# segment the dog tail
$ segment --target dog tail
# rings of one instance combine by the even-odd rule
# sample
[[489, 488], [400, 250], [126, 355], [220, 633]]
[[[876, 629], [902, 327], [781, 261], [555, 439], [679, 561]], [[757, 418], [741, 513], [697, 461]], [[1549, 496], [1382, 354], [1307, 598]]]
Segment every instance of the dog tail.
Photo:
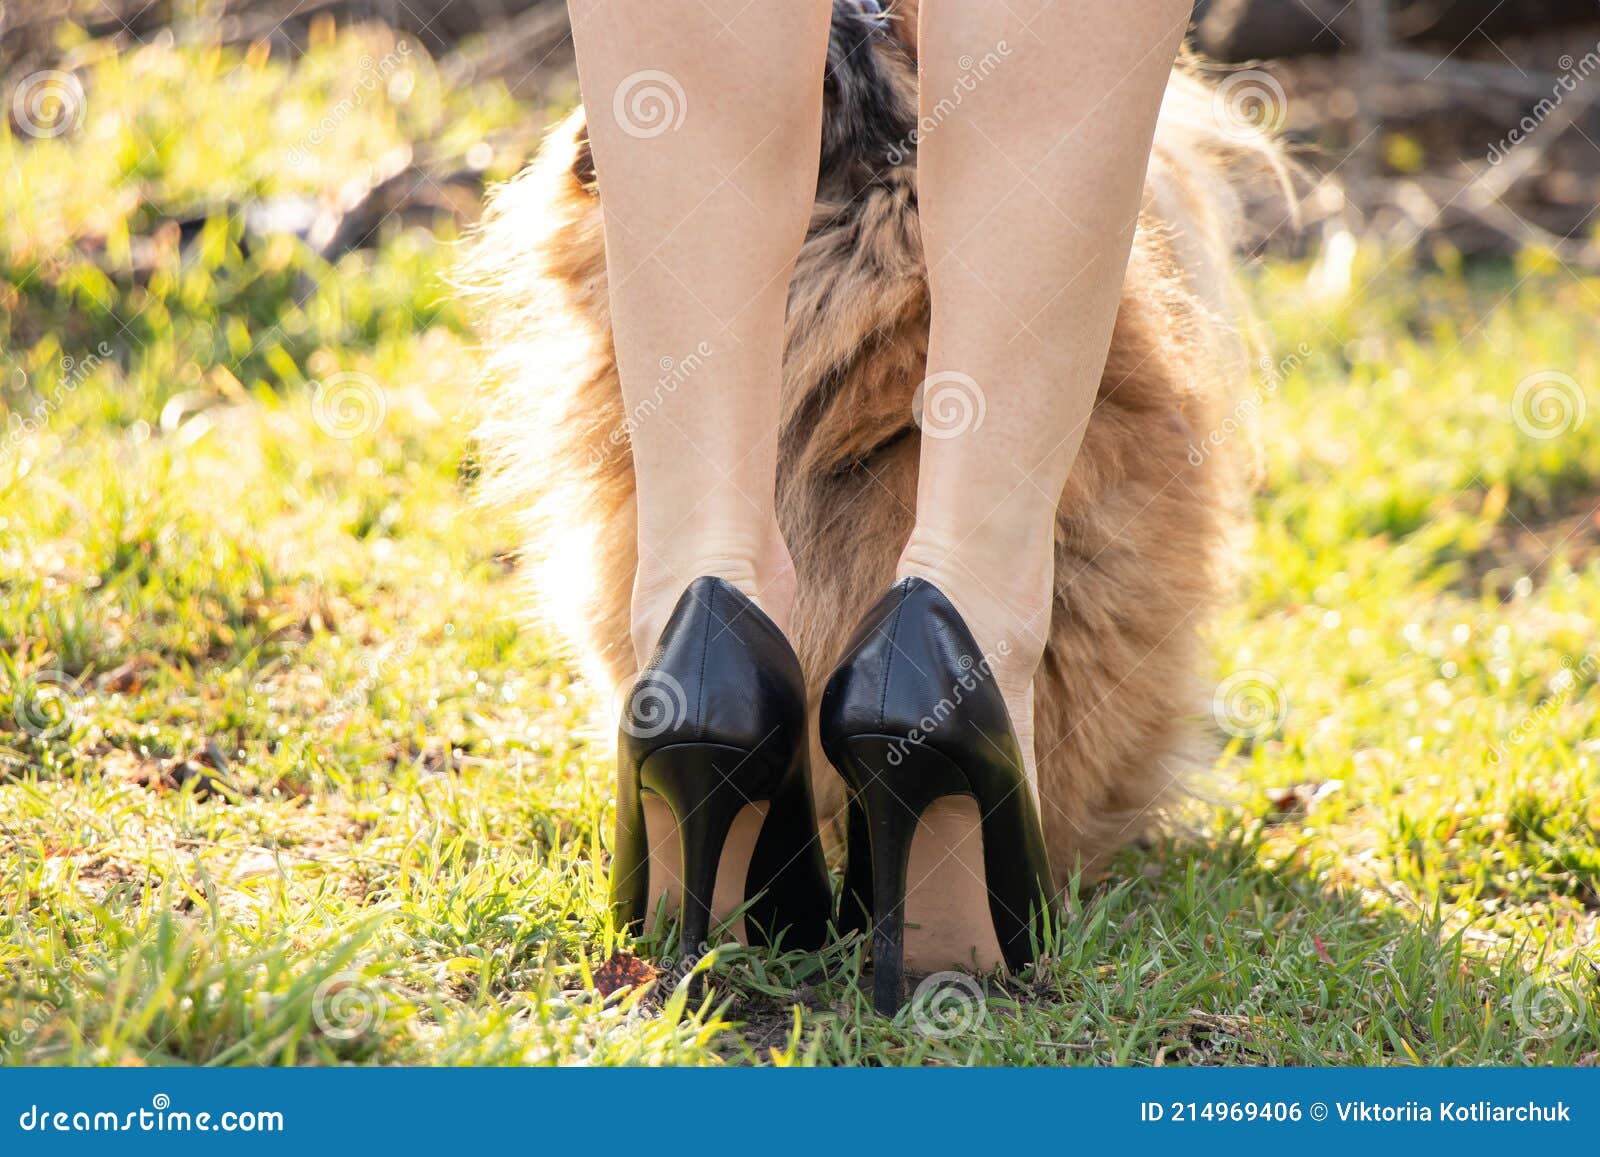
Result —
[[[1241, 306], [1233, 284], [1239, 251], [1286, 226], [1297, 229], [1299, 223], [1294, 171], [1274, 130], [1282, 112], [1283, 91], [1262, 72], [1237, 73], [1213, 85], [1197, 58], [1186, 54], [1173, 68], [1159, 115], [1146, 187], [1146, 208], [1162, 223], [1183, 225], [1172, 237], [1180, 267], [1194, 292], [1221, 314], [1238, 316]], [[1263, 194], [1276, 190], [1277, 198], [1269, 197], [1268, 225], [1247, 224], [1246, 198], [1252, 211]]]

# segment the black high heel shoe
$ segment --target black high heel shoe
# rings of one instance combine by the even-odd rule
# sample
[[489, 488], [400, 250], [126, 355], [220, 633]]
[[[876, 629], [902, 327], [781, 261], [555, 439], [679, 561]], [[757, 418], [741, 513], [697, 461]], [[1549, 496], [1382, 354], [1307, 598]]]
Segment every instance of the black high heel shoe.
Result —
[[711, 929], [750, 902], [734, 933], [749, 942], [812, 950], [823, 945], [832, 901], [806, 763], [806, 707], [800, 663], [778, 626], [735, 586], [715, 577], [700, 577], [686, 589], [668, 620], [653, 658], [635, 682], [619, 724], [617, 818], [611, 897], [615, 924], [639, 933], [660, 904], [680, 910], [680, 955], [689, 960], [703, 951]]
[[873, 932], [874, 1002], [878, 1012], [891, 1016], [902, 1004], [906, 971], [1025, 966], [1051, 897], [1051, 869], [1017, 738], [988, 663], [955, 606], [931, 583], [911, 577], [896, 584], [866, 616], [824, 691], [819, 722], [824, 750], [850, 787], [849, 844], [841, 927], [869, 925]]

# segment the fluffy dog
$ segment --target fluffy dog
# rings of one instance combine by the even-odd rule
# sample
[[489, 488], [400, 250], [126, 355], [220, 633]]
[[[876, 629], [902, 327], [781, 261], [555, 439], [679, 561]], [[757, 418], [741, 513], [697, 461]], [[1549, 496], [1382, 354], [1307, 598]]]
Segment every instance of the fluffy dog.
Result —
[[[1078, 865], [1090, 873], [1148, 825], [1206, 745], [1197, 722], [1204, 702], [1196, 631], [1224, 586], [1237, 505], [1236, 471], [1210, 437], [1248, 367], [1231, 308], [1237, 185], [1272, 146], [1218, 123], [1210, 90], [1183, 65], [1174, 70], [1161, 114], [1137, 233], [1098, 400], [1060, 503], [1056, 535], [1056, 599], [1047, 650], [1035, 686], [1041, 813], [1053, 863], [1062, 883]], [[800, 577], [792, 638], [816, 695], [859, 617], [887, 587], [912, 523], [920, 442], [912, 400], [923, 374], [930, 313], [916, 203], [916, 3], [900, 3], [889, 17], [842, 0], [835, 4], [817, 201], [789, 294], [778, 488], [780, 519]], [[463, 275], [481, 323], [493, 392], [482, 434], [485, 492], [514, 511], [527, 530], [526, 567], [537, 612], [576, 649], [588, 677], [605, 689], [634, 674], [628, 610], [635, 565], [634, 479], [627, 437], [654, 407], [625, 411], [612, 348], [600, 201], [581, 109], [553, 132], [534, 164], [494, 194]], [[841, 830], [842, 783], [815, 749], [812, 770], [824, 822]], [[686, 349], [663, 361], [657, 402], [692, 376], [698, 354]]]

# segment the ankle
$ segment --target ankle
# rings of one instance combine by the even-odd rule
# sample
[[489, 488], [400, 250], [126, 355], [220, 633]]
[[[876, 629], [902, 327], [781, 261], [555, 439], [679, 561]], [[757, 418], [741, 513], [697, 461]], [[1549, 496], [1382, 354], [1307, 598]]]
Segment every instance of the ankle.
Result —
[[897, 577], [919, 577], [935, 585], [955, 604], [1000, 678], [1015, 688], [1030, 684], [1048, 639], [1053, 599], [1053, 552], [1049, 543], [1030, 547], [1015, 543], [1005, 550], [992, 543], [953, 542], [948, 535], [919, 527], [914, 531], [898, 562]]
[[[912, 534], [897, 566], [897, 577], [918, 577], [935, 585], [955, 605], [979, 644], [1008, 710], [1022, 750], [1027, 778], [1037, 794], [1033, 723], [1033, 684], [1048, 638], [1054, 590], [1053, 543], [999, 551], [992, 542], [973, 547], [973, 539], [957, 542], [938, 532], [920, 528]], [[1031, 558], [1031, 565], [1017, 564]]]
[[674, 543], [669, 553], [641, 548], [641, 560], [635, 577], [631, 613], [631, 630], [638, 662], [643, 667], [654, 651], [663, 629], [687, 586], [695, 579], [706, 575], [722, 579], [745, 594], [787, 634], [797, 590], [794, 566], [780, 534], [774, 526], [760, 543]]

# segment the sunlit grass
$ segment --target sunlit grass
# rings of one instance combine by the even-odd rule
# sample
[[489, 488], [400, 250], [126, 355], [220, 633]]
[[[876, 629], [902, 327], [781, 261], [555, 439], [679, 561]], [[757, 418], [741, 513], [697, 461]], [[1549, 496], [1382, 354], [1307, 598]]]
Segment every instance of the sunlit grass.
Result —
[[[301, 62], [164, 46], [87, 65], [84, 124], [56, 141], [0, 136], [8, 213], [0, 224], [0, 641], [0, 971], [0, 1056], [10, 1063], [1594, 1063], [1600, 1050], [1595, 913], [1600, 906], [1600, 642], [1600, 415], [1573, 416], [1555, 435], [1513, 412], [1519, 383], [1550, 371], [1590, 389], [1600, 379], [1599, 284], [1530, 258], [1516, 267], [1433, 273], [1364, 257], [1348, 300], [1316, 300], [1300, 266], [1259, 269], [1254, 278], [1275, 365], [1256, 384], [1259, 481], [1241, 591], [1210, 632], [1218, 678], [1243, 671], [1274, 698], [1267, 724], [1232, 746], [1170, 838], [1128, 852], [1067, 916], [1043, 964], [935, 1017], [873, 1018], [858, 988], [859, 945], [816, 956], [720, 950], [704, 1006], [667, 990], [602, 999], [593, 975], [613, 950], [602, 905], [610, 771], [603, 710], [542, 637], [518, 625], [509, 530], [470, 506], [471, 340], [444, 289], [452, 228], [389, 227], [380, 245], [325, 264], [292, 239], [247, 237], [238, 209], [264, 196], [334, 190], [413, 137], [480, 137], [523, 115], [494, 89], [449, 90], [415, 49], [403, 61], [412, 79], [375, 88], [296, 165], [322, 115], [395, 46], [366, 32], [326, 38]], [[212, 220], [182, 239], [161, 222], [195, 212]]]

